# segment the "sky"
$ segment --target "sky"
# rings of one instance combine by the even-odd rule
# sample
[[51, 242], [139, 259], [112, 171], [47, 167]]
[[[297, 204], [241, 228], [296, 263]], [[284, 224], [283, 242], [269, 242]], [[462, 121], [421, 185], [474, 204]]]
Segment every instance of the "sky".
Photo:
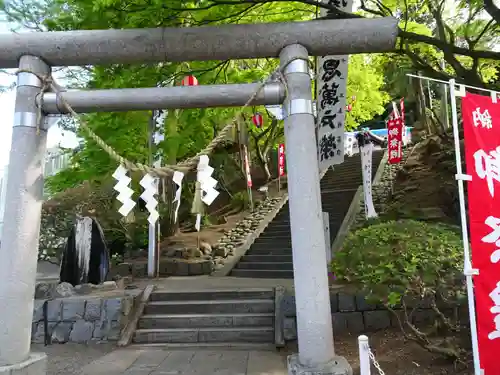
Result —
[[[8, 163], [9, 155], [11, 144], [11, 137], [14, 112], [15, 94], [15, 90], [10, 90], [6, 92], [0, 92], [0, 113], [2, 120], [0, 123], [0, 172]], [[47, 147], [49, 148], [57, 146], [59, 144], [63, 147], [73, 148], [78, 144], [76, 136], [69, 132], [64, 132], [55, 125], [49, 129]], [[4, 87], [9, 86], [16, 81], [15, 70], [9, 70], [7, 74], [0, 72], [0, 87]], [[0, 22], [0, 33], [9, 32], [13, 26], [6, 23]], [[60, 83], [65, 84], [62, 80]]]

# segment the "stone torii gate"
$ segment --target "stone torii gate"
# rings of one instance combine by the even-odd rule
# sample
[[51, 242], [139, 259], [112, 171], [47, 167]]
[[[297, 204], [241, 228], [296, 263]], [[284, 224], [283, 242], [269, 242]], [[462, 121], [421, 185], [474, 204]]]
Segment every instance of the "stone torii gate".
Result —
[[[42, 374], [46, 372], [46, 354], [30, 353], [31, 327], [43, 188], [43, 167], [47, 130], [43, 115], [63, 112], [59, 106], [57, 93], [42, 93], [43, 84], [38, 77], [51, 75], [51, 67], [60, 66], [172, 62], [200, 60], [218, 60], [252, 58], [279, 58], [287, 88], [287, 97], [282, 83], [269, 83], [252, 104], [284, 104], [287, 151], [290, 213], [299, 349], [299, 353], [288, 358], [290, 374], [351, 374], [352, 370], [343, 358], [335, 356], [334, 351], [318, 169], [310, 166], [318, 165], [308, 57], [315, 56], [384, 52], [393, 50], [397, 35], [397, 20], [393, 18], [373, 19], [323, 20], [306, 22], [236, 25], [209, 27], [50, 32], [0, 35], [0, 68], [19, 68], [6, 198], [5, 217], [0, 256], [0, 373]], [[63, 94], [69, 104], [78, 112], [145, 110], [171, 108], [195, 108], [213, 106], [242, 106], [255, 89], [255, 84], [237, 85], [80, 91]]]

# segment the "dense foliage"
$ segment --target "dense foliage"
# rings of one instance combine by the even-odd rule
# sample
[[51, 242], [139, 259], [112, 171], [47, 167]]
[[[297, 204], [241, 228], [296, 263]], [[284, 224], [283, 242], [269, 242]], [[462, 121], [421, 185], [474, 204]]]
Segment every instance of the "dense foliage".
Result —
[[[376, 223], [351, 233], [346, 239], [342, 247], [335, 255], [332, 264], [332, 271], [340, 282], [346, 282], [365, 292], [369, 300], [386, 306], [399, 321], [402, 332], [407, 338], [415, 341], [431, 352], [436, 352], [457, 360], [463, 360], [463, 342], [459, 341], [460, 319], [455, 314], [458, 305], [465, 301], [464, 282], [461, 277], [463, 265], [462, 245], [459, 231], [452, 227], [409, 220]], [[426, 332], [419, 327], [414, 315], [423, 305], [430, 306], [434, 312], [433, 329]]]

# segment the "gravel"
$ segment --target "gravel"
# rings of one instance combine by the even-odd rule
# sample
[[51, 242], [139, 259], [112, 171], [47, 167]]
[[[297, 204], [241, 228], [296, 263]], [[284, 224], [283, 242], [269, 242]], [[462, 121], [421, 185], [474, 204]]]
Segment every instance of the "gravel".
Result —
[[82, 374], [82, 370], [84, 366], [111, 352], [116, 347], [112, 344], [107, 343], [103, 344], [92, 344], [86, 345], [71, 343], [64, 344], [57, 344], [46, 346], [39, 344], [31, 344], [31, 351], [36, 352], [43, 352], [47, 354], [48, 358], [48, 362], [47, 375], [75, 375]]

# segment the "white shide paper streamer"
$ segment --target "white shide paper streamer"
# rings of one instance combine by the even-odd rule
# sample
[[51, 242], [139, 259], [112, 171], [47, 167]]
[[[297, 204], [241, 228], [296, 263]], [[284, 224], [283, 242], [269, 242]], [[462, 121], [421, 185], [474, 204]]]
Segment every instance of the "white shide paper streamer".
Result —
[[[206, 155], [200, 155], [197, 171], [197, 180], [200, 184], [201, 192], [201, 201], [208, 206], [210, 206], [220, 193], [215, 189], [217, 182], [212, 176], [214, 169], [209, 166], [209, 157]], [[195, 226], [198, 232], [201, 228], [201, 214], [197, 214], [197, 217]]]
[[119, 194], [116, 199], [123, 204], [120, 208], [119, 211], [120, 214], [125, 217], [129, 214], [136, 204], [131, 198], [133, 194], [133, 190], [128, 186], [131, 182], [131, 178], [127, 176], [128, 171], [124, 167], [120, 165], [115, 171], [112, 176], [114, 178], [118, 181], [114, 188]]
[[176, 191], [173, 203], [177, 203], [174, 212], [174, 223], [176, 223], [178, 218], [178, 213], [180, 206], [181, 197], [182, 189], [182, 182], [185, 174], [179, 171], [175, 171], [173, 175], [173, 181], [178, 187]]

